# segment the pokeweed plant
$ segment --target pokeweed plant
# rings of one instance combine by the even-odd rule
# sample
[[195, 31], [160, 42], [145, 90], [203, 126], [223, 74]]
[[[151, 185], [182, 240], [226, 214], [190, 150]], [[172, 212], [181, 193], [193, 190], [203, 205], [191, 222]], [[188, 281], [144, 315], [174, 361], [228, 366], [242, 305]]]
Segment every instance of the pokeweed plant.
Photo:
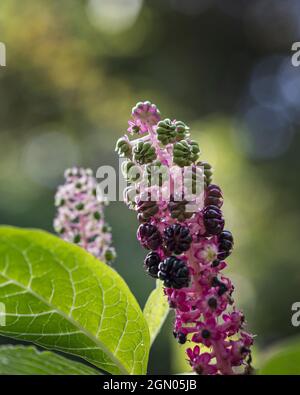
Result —
[[[234, 306], [232, 297], [233, 285], [221, 272], [226, 266], [224, 259], [228, 257], [233, 247], [233, 238], [230, 232], [225, 230], [221, 208], [223, 201], [221, 189], [212, 183], [212, 169], [208, 163], [198, 161], [200, 151], [197, 143], [189, 138], [189, 128], [183, 122], [161, 118], [157, 107], [149, 102], [136, 104], [133, 109], [127, 135], [117, 141], [116, 150], [124, 159], [122, 170], [129, 184], [123, 194], [129, 207], [137, 211], [140, 224], [137, 236], [142, 245], [150, 251], [144, 261], [145, 270], [156, 279], [156, 287], [150, 295], [142, 312], [133, 295], [124, 281], [110, 265], [115, 256], [110, 229], [104, 220], [104, 202], [97, 198], [97, 183], [90, 169], [74, 168], [65, 171], [65, 183], [59, 187], [55, 199], [57, 211], [53, 226], [60, 237], [38, 230], [0, 227], [0, 301], [5, 308], [5, 324], [0, 326], [0, 335], [32, 343], [46, 349], [65, 353], [65, 357], [50, 351], [40, 351], [32, 346], [0, 346], [0, 374], [100, 374], [106, 372], [113, 374], [146, 374], [149, 351], [170, 309], [175, 309], [174, 336], [180, 344], [191, 342], [196, 346], [187, 349], [187, 357], [193, 370], [200, 374], [235, 374], [239, 366], [244, 366], [244, 373], [251, 373], [251, 346], [254, 338], [244, 330], [244, 317]], [[67, 358], [67, 354], [73, 354], [94, 367]], [[183, 174], [187, 182], [182, 190], [177, 185]], [[203, 191], [198, 191], [197, 184], [200, 179], [206, 184]]]
[[137, 233], [137, 237], [143, 247], [150, 251], [145, 258], [144, 265], [149, 275], [163, 282], [165, 296], [171, 309], [175, 310], [174, 336], [180, 344], [196, 344], [185, 351], [191, 367], [198, 374], [217, 375], [248, 374], [252, 372], [251, 361], [251, 347], [253, 343], [253, 336], [246, 331], [244, 315], [236, 308], [232, 295], [234, 288], [229, 278], [222, 273], [227, 265], [225, 261], [232, 251], [234, 242], [231, 232], [224, 229], [225, 222], [222, 214], [223, 196], [220, 187], [212, 183], [212, 169], [209, 163], [198, 161], [200, 152], [198, 144], [190, 138], [189, 128], [184, 122], [168, 119], [161, 119], [160, 112], [155, 105], [147, 101], [138, 103], [133, 109], [127, 134], [116, 142], [116, 150], [123, 159], [122, 171], [129, 184], [124, 193], [125, 200], [128, 206], [136, 211], [140, 223]]

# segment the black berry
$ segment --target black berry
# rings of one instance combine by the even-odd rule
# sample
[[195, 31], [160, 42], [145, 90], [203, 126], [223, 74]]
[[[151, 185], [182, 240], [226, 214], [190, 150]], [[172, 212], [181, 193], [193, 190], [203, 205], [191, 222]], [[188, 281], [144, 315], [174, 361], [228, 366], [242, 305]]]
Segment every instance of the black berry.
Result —
[[217, 299], [213, 297], [212, 297], [208, 299], [207, 303], [210, 308], [214, 310], [215, 309], [217, 308]]
[[178, 224], [174, 224], [169, 226], [164, 230], [163, 239], [164, 245], [168, 252], [174, 253], [176, 254], [180, 254], [189, 249], [191, 244], [192, 240], [188, 227]]
[[220, 263], [221, 262], [217, 259], [215, 259], [212, 263], [212, 267], [214, 267], [214, 268], [218, 266]]
[[174, 336], [177, 340], [179, 344], [185, 344], [187, 340], [187, 335], [182, 332], [178, 332], [178, 333], [175, 331], [173, 331], [173, 334]]
[[223, 260], [228, 257], [231, 253], [233, 248], [234, 242], [233, 237], [230, 231], [223, 230], [218, 236], [218, 259]]
[[214, 287], [215, 287], [221, 284], [220, 279], [219, 281], [218, 277], [213, 277], [211, 282], [211, 286]]
[[221, 233], [224, 227], [224, 221], [222, 213], [222, 211], [216, 206], [211, 205], [204, 208], [203, 213], [203, 220], [207, 235], [217, 235]]
[[208, 339], [209, 338], [211, 334], [209, 330], [205, 329], [202, 331], [202, 335], [203, 339]]
[[219, 284], [218, 295], [221, 296], [224, 294], [228, 291], [228, 287], [223, 283], [221, 283]]
[[221, 208], [223, 204], [223, 197], [222, 192], [219, 186], [213, 184], [209, 184], [205, 191], [205, 203], [204, 201], [205, 206], [209, 206], [211, 205]]
[[141, 224], [138, 229], [138, 238], [140, 239], [141, 243], [145, 248], [153, 250], [157, 250], [160, 246], [162, 242], [162, 240], [161, 235], [158, 229], [155, 225], [147, 224]]
[[159, 268], [158, 277], [163, 281], [165, 286], [169, 288], [173, 288], [178, 289], [189, 286], [190, 277], [189, 270], [185, 262], [173, 256], [167, 258], [159, 264]]
[[180, 332], [177, 335], [177, 339], [179, 343], [180, 344], [184, 344], [186, 343], [187, 337], [184, 333]]
[[158, 267], [161, 261], [159, 254], [153, 251], [152, 251], [148, 253], [144, 261], [144, 266], [146, 270], [149, 274], [151, 276], [154, 278], [158, 278]]

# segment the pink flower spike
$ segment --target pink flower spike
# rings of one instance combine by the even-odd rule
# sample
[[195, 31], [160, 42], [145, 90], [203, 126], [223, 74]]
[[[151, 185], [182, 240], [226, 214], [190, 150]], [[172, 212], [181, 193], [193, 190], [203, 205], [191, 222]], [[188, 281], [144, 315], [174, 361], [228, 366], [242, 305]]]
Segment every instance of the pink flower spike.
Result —
[[77, 244], [99, 259], [110, 264], [115, 257], [115, 249], [111, 246], [112, 240], [110, 229], [104, 220], [104, 202], [99, 201], [96, 194], [97, 186], [96, 180], [93, 176], [92, 170], [79, 168], [74, 167], [65, 171], [65, 183], [59, 187], [55, 196], [55, 204], [57, 208], [57, 214], [54, 223], [54, 228], [61, 238], [69, 242]]
[[[224, 197], [220, 187], [212, 182], [212, 167], [206, 162], [198, 162], [200, 149], [196, 141], [191, 140], [187, 132], [185, 123], [166, 118], [160, 122], [160, 114], [155, 105], [147, 101], [138, 103], [133, 109], [129, 123], [129, 132], [144, 135], [130, 142], [132, 150], [130, 166], [140, 166], [144, 164], [146, 168], [141, 181], [132, 181], [130, 187], [138, 193], [130, 208], [136, 210], [140, 226], [137, 235], [141, 245], [148, 250], [144, 263], [147, 273], [163, 282], [165, 295], [171, 308], [175, 311], [174, 336], [180, 345], [191, 341], [200, 345], [186, 350], [191, 365], [196, 373], [222, 375], [240, 374], [238, 367], [245, 367], [244, 374], [251, 372], [251, 346], [254, 338], [244, 330], [244, 316], [235, 306], [233, 295], [234, 287], [230, 280], [221, 273], [228, 266], [225, 260], [231, 255], [234, 245], [234, 239], [230, 231], [225, 229], [225, 220], [221, 209], [224, 202]], [[198, 173], [202, 178], [202, 189], [196, 188], [197, 193], [193, 194], [187, 186], [194, 186]], [[201, 354], [199, 349], [206, 345], [206, 352]], [[165, 171], [152, 172], [155, 167]], [[145, 178], [148, 182], [145, 189], [143, 183]], [[183, 180], [183, 189], [180, 185], [179, 180]], [[156, 199], [149, 199], [149, 195], [153, 195]], [[149, 184], [149, 176], [154, 183]], [[141, 199], [146, 193], [147, 199]]]

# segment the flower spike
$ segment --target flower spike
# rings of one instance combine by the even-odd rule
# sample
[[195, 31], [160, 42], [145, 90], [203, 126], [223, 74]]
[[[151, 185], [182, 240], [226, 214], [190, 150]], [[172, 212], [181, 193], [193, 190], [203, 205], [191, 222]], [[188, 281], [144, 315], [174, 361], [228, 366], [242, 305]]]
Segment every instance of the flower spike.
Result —
[[[181, 344], [188, 342], [192, 345], [186, 351], [190, 366], [197, 374], [220, 375], [240, 374], [243, 368], [244, 375], [251, 373], [251, 348], [254, 337], [245, 330], [245, 320], [243, 315], [235, 306], [232, 296], [234, 287], [229, 278], [223, 275], [222, 271], [228, 264], [224, 261], [232, 252], [234, 240], [230, 231], [224, 230], [225, 222], [221, 209], [223, 204], [223, 195], [219, 186], [212, 183], [213, 173], [211, 165], [204, 161], [199, 161], [200, 150], [197, 143], [189, 138], [189, 128], [182, 122], [169, 119], [160, 120], [160, 115], [155, 105], [149, 102], [136, 104], [133, 109], [128, 132], [138, 138], [130, 140], [128, 135], [118, 142], [118, 153], [131, 159], [121, 167], [126, 179], [130, 184], [125, 191], [126, 200], [129, 207], [137, 212], [140, 224], [137, 234], [138, 239], [143, 247], [149, 250], [144, 262], [145, 271], [152, 277], [163, 281], [165, 294], [170, 306], [175, 312], [174, 337]], [[130, 170], [139, 168], [139, 175], [130, 175]], [[180, 188], [181, 177], [184, 181]], [[202, 188], [196, 188], [198, 182]]]
[[115, 258], [116, 254], [114, 249], [111, 245], [112, 240], [110, 229], [104, 220], [104, 203], [97, 199], [97, 185], [96, 180], [93, 176], [92, 170], [74, 167], [65, 171], [65, 183], [58, 188], [55, 198], [55, 205], [57, 208], [57, 214], [54, 223], [54, 230], [65, 240], [77, 244], [85, 249], [100, 260], [110, 264]]

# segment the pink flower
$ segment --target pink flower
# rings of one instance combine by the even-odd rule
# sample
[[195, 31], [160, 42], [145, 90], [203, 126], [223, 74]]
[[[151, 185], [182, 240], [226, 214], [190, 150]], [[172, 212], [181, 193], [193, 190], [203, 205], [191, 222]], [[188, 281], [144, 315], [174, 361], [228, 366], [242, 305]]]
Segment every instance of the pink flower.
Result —
[[214, 365], [210, 364], [212, 358], [211, 354], [207, 353], [200, 354], [200, 347], [195, 345], [194, 349], [188, 348], [186, 352], [189, 359], [190, 364], [195, 371], [197, 373], [203, 375], [213, 375], [217, 373], [217, 367]]
[[195, 256], [201, 264], [205, 265], [210, 264], [217, 258], [218, 248], [218, 247], [214, 239], [215, 238], [209, 239], [202, 237], [199, 241], [199, 243], [195, 243], [195, 249], [194, 247], [195, 252], [194, 254]]

